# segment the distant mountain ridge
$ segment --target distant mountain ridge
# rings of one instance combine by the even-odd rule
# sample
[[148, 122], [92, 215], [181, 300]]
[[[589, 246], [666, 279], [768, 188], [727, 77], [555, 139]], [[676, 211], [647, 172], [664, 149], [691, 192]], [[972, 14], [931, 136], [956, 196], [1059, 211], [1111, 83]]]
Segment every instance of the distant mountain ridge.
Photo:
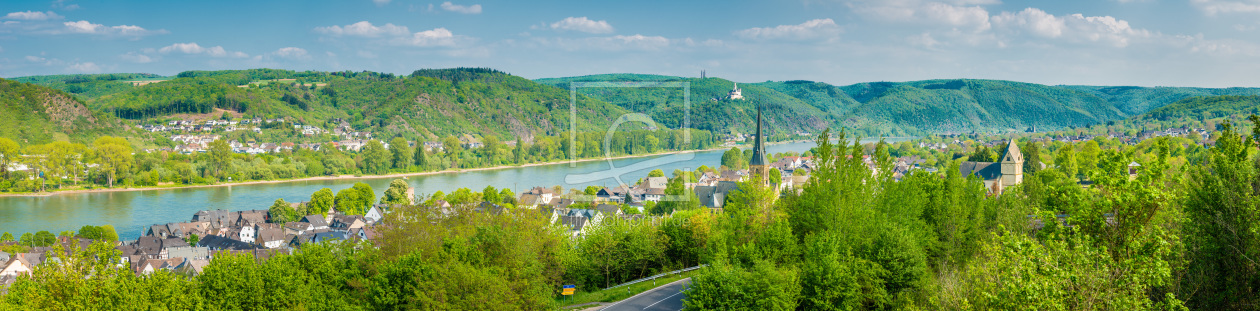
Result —
[[[98, 114], [151, 123], [180, 113], [206, 113], [222, 110], [254, 116], [287, 117], [309, 124], [342, 120], [359, 129], [426, 140], [459, 134], [494, 135], [507, 139], [558, 134], [568, 130], [569, 87], [572, 82], [688, 82], [691, 88], [689, 113], [683, 103], [681, 90], [665, 88], [580, 88], [578, 94], [579, 131], [602, 131], [621, 115], [632, 112], [646, 113], [664, 127], [677, 128], [689, 119], [689, 127], [721, 133], [750, 133], [757, 105], [765, 107], [765, 121], [770, 135], [813, 133], [826, 128], [844, 128], [863, 136], [919, 135], [944, 132], [1052, 130], [1131, 118], [1191, 97], [1223, 95], [1260, 95], [1260, 88], [1222, 88], [1102, 86], [1055, 86], [1000, 80], [953, 79], [894, 82], [870, 82], [841, 86], [802, 80], [738, 83], [717, 77], [701, 78], [623, 73], [529, 80], [488, 68], [420, 69], [407, 76], [370, 72], [329, 72], [264, 69], [184, 72], [172, 77], [142, 74], [67, 75], [14, 78], [63, 90]], [[726, 94], [738, 84], [745, 100], [730, 100]], [[144, 85], [134, 81], [166, 81]]]

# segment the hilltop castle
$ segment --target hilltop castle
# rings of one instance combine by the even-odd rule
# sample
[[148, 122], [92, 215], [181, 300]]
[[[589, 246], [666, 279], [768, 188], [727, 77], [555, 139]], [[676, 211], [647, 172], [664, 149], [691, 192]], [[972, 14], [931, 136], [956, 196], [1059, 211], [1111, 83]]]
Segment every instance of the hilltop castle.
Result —
[[742, 95], [742, 91], [739, 87], [738, 89], [737, 83], [735, 83], [733, 89], [729, 91], [728, 95], [728, 99], [735, 100], [741, 100], [745, 98]]
[[962, 176], [976, 175], [983, 179], [986, 187], [993, 193], [1000, 193], [1004, 188], [1016, 185], [1022, 183], [1024, 158], [1020, 150], [1014, 140], [1010, 140], [999, 162], [986, 162], [966, 161], [961, 163], [960, 170]]

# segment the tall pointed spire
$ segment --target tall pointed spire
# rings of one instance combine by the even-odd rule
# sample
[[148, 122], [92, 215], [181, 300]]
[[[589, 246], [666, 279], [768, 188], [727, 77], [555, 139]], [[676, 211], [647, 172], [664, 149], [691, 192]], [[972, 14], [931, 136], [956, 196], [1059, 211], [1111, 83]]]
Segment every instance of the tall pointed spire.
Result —
[[748, 161], [750, 166], [765, 166], [766, 162], [763, 139], [762, 124], [762, 115], [761, 106], [758, 104], [757, 117], [756, 134], [752, 158]]

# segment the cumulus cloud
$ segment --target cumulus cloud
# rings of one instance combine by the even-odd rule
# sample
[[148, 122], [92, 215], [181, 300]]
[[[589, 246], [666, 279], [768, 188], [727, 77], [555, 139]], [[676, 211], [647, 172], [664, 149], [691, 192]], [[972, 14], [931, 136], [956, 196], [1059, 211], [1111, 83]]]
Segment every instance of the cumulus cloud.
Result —
[[307, 51], [304, 49], [296, 47], [284, 47], [272, 53], [275, 55], [284, 58], [296, 58], [294, 59], [309, 58]]
[[780, 25], [775, 27], [751, 28], [738, 31], [735, 33], [741, 37], [751, 39], [808, 39], [822, 37], [829, 37], [837, 34], [842, 30], [831, 18], [810, 20], [800, 24], [794, 25]]
[[361, 21], [356, 23], [344, 26], [316, 27], [315, 31], [320, 33], [337, 36], [352, 36], [369, 37], [392, 36], [401, 36], [411, 34], [406, 26], [397, 26], [390, 23], [380, 26], [376, 26], [367, 21]]
[[40, 20], [59, 19], [63, 17], [51, 11], [46, 12], [30, 11], [25, 11], [21, 12], [11, 12], [3, 17], [7, 19], [24, 20]]
[[989, 19], [989, 11], [977, 5], [994, 3], [987, 1], [969, 1], [933, 2], [910, 0], [903, 0], [899, 1], [851, 1], [847, 3], [853, 10], [868, 18], [887, 21], [940, 25], [977, 31], [987, 30], [990, 26]]
[[96, 64], [92, 62], [83, 62], [81, 63], [75, 63], [68, 66], [66, 70], [73, 72], [86, 73], [94, 73], [101, 72], [101, 68]]
[[474, 4], [469, 6], [459, 5], [454, 4], [448, 1], [441, 4], [441, 8], [444, 10], [454, 12], [465, 14], [478, 14], [482, 12], [482, 8], [480, 4]]
[[134, 52], [128, 52], [128, 53], [120, 55], [119, 54], [119, 58], [130, 62], [137, 63], [150, 63], [156, 61], [148, 55], [138, 53]]
[[607, 22], [603, 20], [596, 21], [589, 19], [586, 17], [569, 17], [562, 20], [550, 24], [550, 29], [561, 30], [566, 30], [583, 32], [597, 34], [612, 33], [614, 30], [612, 26]]
[[1209, 16], [1213, 16], [1219, 13], [1260, 13], [1260, 1], [1256, 0], [1190, 0], [1191, 4], [1202, 11]]
[[316, 27], [316, 32], [332, 36], [360, 37], [369, 38], [382, 38], [385, 43], [397, 45], [406, 45], [422, 47], [443, 46], [456, 46], [459, 42], [469, 40], [469, 38], [455, 34], [443, 27], [412, 33], [407, 27], [388, 24], [377, 26], [366, 21], [362, 21], [350, 25], [342, 26]]
[[455, 43], [455, 37], [453, 33], [444, 28], [437, 28], [435, 29], [413, 33], [411, 37], [404, 41], [402, 41], [411, 45], [424, 47], [429, 46], [453, 46]]
[[1004, 12], [993, 17], [993, 22], [1006, 29], [1015, 31], [1024, 30], [1037, 36], [1048, 38], [1062, 38], [1068, 40], [1080, 42], [1098, 42], [1107, 43], [1117, 47], [1124, 47], [1129, 45], [1132, 39], [1152, 37], [1152, 33], [1144, 29], [1135, 29], [1126, 21], [1109, 16], [1085, 16], [1081, 14], [1073, 14], [1061, 17], [1057, 17], [1035, 8], [1028, 8], [1017, 13]]
[[647, 36], [639, 34], [633, 35], [620, 35], [600, 37], [571, 38], [535, 38], [536, 41], [544, 46], [551, 47], [555, 47], [566, 50], [591, 50], [614, 51], [637, 50], [660, 50], [670, 47], [673, 43], [671, 39], [660, 36]]
[[191, 42], [189, 43], [177, 43], [158, 49], [158, 52], [166, 54], [167, 53], [176, 53], [174, 52], [193, 55], [201, 54], [213, 57], [224, 57], [245, 58], [249, 56], [242, 52], [230, 52], [226, 50], [221, 46], [207, 47], [203, 47], [196, 43]]
[[151, 31], [138, 26], [132, 25], [104, 26], [106, 25], [92, 23], [85, 20], [71, 22], [63, 22], [65, 32], [71, 33], [84, 34], [106, 35], [129, 36], [135, 37], [163, 33], [168, 33], [164, 30]]

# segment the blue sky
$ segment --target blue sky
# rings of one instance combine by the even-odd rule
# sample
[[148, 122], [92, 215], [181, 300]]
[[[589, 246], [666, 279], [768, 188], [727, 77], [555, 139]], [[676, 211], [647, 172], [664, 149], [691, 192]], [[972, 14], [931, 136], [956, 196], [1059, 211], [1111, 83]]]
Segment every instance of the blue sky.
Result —
[[187, 70], [278, 68], [301, 70], [366, 70], [406, 74], [418, 68], [491, 67], [529, 78], [536, 78], [624, 72], [695, 76], [700, 72], [741, 82], [804, 79], [841, 85], [871, 81], [901, 81], [946, 78], [1000, 79], [1049, 84], [1234, 87], [1260, 87], [1260, 0], [1101, 0], [1079, 1], [951, 0], [664, 1], [415, 1], [409, 0], [279, 1], [9, 1], [0, 4], [0, 77], [74, 73], [144, 72], [170, 75]]

